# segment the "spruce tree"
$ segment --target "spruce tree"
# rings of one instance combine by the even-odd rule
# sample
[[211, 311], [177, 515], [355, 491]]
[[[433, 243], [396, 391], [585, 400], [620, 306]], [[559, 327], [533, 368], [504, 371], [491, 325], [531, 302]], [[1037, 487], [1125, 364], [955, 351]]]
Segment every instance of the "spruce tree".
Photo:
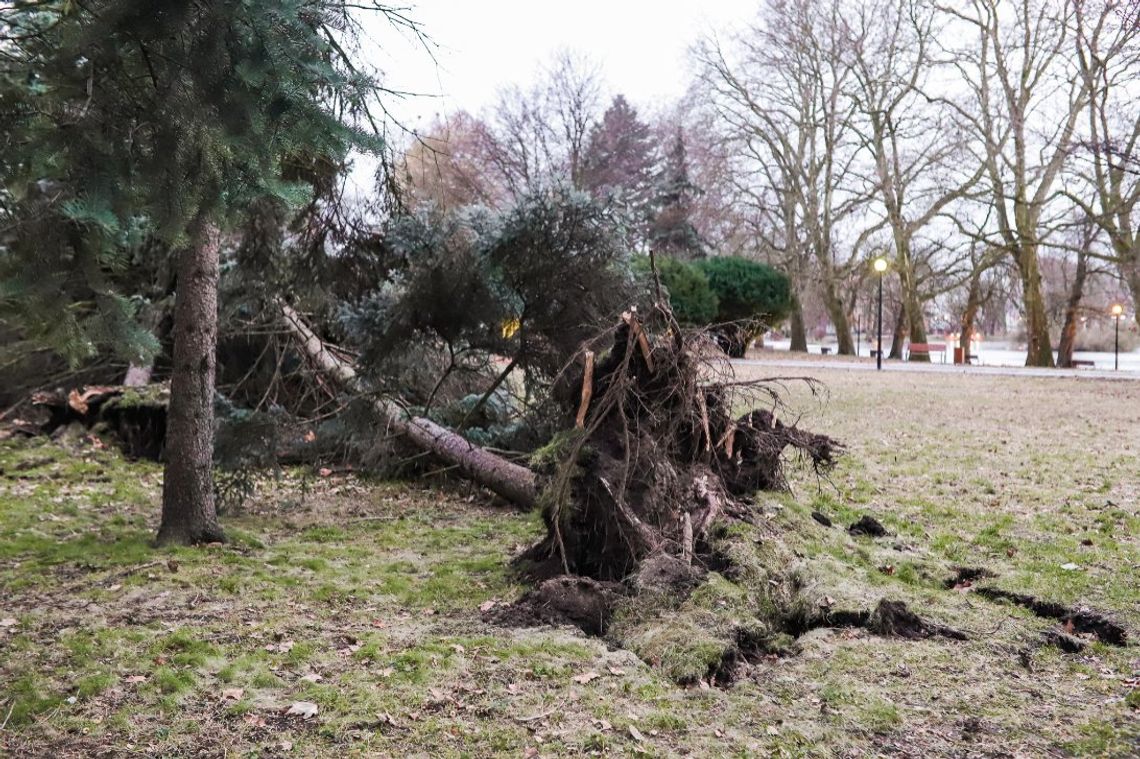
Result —
[[682, 131], [678, 128], [674, 138], [666, 152], [657, 177], [653, 219], [650, 228], [650, 244], [657, 253], [685, 260], [702, 259], [706, 254], [705, 242], [691, 221], [693, 201], [700, 191], [690, 180], [685, 145]]
[[165, 473], [159, 542], [198, 543], [224, 539], [216, 517], [211, 473], [219, 258], [227, 229], [253, 200], [274, 196], [296, 204], [309, 195], [301, 165], [342, 162], [350, 148], [379, 149], [378, 140], [360, 127], [378, 90], [374, 79], [354, 68], [348, 54], [355, 27], [350, 3], [328, 0], [42, 0], [16, 4], [0, 14], [0, 124], [4, 129], [2, 210], [9, 230], [0, 244], [6, 289], [28, 287], [14, 302], [29, 322], [62, 324], [65, 341], [88, 353], [111, 344], [132, 358], [157, 348], [134, 326], [132, 305], [116, 293], [115, 280], [131, 262], [124, 252], [141, 236], [160, 242], [150, 248], [174, 257], [177, 274], [172, 382], [165, 450]]
[[592, 128], [583, 161], [581, 186], [597, 198], [605, 199], [613, 203], [623, 212], [637, 239], [631, 241], [636, 245], [643, 244], [653, 195], [652, 176], [655, 148], [650, 127], [639, 118], [637, 112], [622, 95], [616, 95], [599, 124]]

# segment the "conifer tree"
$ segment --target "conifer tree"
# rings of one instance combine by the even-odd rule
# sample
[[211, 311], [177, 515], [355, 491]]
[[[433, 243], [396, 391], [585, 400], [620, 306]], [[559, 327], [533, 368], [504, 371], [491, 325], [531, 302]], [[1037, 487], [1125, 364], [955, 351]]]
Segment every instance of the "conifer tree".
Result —
[[[165, 450], [165, 473], [159, 542], [198, 543], [225, 539], [216, 519], [211, 472], [219, 259], [226, 229], [254, 199], [273, 197], [299, 203], [310, 193], [302, 166], [342, 162], [350, 148], [379, 149], [379, 139], [359, 127], [379, 89], [372, 77], [354, 67], [349, 57], [355, 28], [350, 2], [323, 0], [42, 0], [17, 3], [0, 12], [0, 125], [4, 130], [2, 211], [8, 223], [0, 247], [0, 266], [7, 275], [0, 305], [17, 306], [28, 319], [86, 353], [111, 344], [131, 358], [158, 348], [134, 325], [132, 304], [116, 294], [115, 281], [131, 263], [125, 252], [142, 237], [161, 242], [150, 248], [174, 257], [177, 274], [172, 382]], [[3, 298], [22, 282], [21, 298]], [[396, 12], [376, 5], [377, 9], [402, 23]]]
[[684, 260], [703, 258], [706, 254], [704, 241], [691, 220], [694, 199], [701, 192], [690, 180], [683, 132], [678, 128], [675, 137], [666, 151], [662, 165], [657, 177], [654, 214], [650, 229], [650, 244], [656, 252]]

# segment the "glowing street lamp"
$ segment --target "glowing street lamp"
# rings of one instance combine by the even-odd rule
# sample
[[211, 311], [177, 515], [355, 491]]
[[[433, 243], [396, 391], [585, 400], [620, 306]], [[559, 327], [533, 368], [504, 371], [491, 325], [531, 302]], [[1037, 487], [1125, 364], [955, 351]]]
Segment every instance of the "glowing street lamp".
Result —
[[882, 320], [883, 298], [883, 283], [884, 275], [889, 265], [884, 257], [876, 257], [873, 262], [873, 269], [879, 276], [878, 301], [877, 328], [877, 370], [881, 370], [882, 366]]
[[1114, 370], [1119, 370], [1119, 331], [1120, 321], [1125, 308], [1120, 304], [1115, 304], [1111, 306], [1110, 311], [1115, 320], [1114, 351]]

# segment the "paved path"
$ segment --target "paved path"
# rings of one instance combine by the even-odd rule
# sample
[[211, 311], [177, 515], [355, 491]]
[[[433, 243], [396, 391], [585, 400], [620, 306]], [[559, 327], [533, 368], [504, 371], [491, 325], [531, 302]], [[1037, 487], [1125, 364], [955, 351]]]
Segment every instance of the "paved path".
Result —
[[[1140, 381], [1140, 372], [1091, 369], [1055, 369], [1028, 367], [972, 366], [947, 364], [888, 361], [883, 364], [883, 372], [933, 373], [938, 374], [1016, 376], [1034, 377], [1099, 379], [1130, 381]], [[871, 360], [800, 360], [774, 357], [764, 359], [737, 359], [732, 363], [744, 366], [794, 368], [803, 370], [818, 369], [833, 371], [876, 371], [876, 363]]]

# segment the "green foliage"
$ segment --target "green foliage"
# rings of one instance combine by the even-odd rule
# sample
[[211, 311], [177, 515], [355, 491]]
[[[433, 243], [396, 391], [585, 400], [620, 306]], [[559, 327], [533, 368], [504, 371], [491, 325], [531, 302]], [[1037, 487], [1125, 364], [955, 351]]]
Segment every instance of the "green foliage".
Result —
[[206, 3], [155, 3], [148, 0], [47, 0], [6, 9], [0, 22], [6, 52], [0, 60], [0, 128], [6, 139], [0, 162], [0, 222], [0, 307], [31, 337], [75, 358], [85, 358], [103, 346], [115, 347], [124, 358], [138, 362], [159, 348], [134, 321], [140, 304], [122, 295], [139, 291], [138, 277], [147, 256], [167, 257], [189, 241], [197, 224], [232, 222], [256, 199], [271, 198], [295, 206], [311, 197], [312, 174], [297, 167], [322, 163], [340, 166], [350, 149], [377, 150], [380, 142], [359, 127], [377, 90], [375, 80], [356, 69], [343, 45], [351, 40], [354, 22], [346, 3], [336, 0], [222, 0]]
[[617, 223], [600, 203], [577, 191], [560, 185], [533, 191], [499, 214], [477, 207], [444, 213], [430, 208], [392, 219], [384, 233], [392, 269], [387, 282], [363, 299], [342, 309], [342, 323], [351, 340], [362, 350], [364, 363], [387, 371], [406, 354], [424, 355], [425, 347], [441, 347], [453, 366], [492, 353], [514, 359], [529, 376], [553, 377], [579, 346], [628, 302], [633, 288]]
[[[718, 297], [710, 287], [708, 279], [703, 271], [690, 263], [670, 258], [658, 257], [656, 263], [662, 286], [666, 289], [671, 307], [678, 321], [683, 325], [707, 325], [717, 320], [719, 305]], [[649, 257], [637, 257], [633, 263], [634, 270], [644, 276], [652, 277]]]
[[767, 265], [735, 256], [729, 257], [713, 257], [696, 262], [695, 266], [706, 275], [710, 287], [717, 297], [719, 305], [717, 320], [721, 322], [740, 321], [759, 321], [771, 327], [789, 316], [791, 306], [791, 285], [787, 276]]

